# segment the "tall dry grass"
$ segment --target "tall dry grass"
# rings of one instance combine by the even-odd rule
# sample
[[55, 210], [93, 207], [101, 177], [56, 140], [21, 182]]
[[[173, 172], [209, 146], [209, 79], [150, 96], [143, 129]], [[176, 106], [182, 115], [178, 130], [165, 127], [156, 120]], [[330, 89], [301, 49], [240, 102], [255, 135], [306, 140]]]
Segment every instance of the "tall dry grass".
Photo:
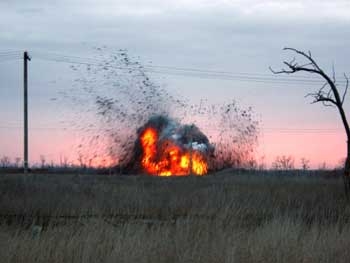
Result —
[[0, 262], [188, 262], [350, 262], [350, 206], [344, 198], [342, 181], [338, 178], [330, 179], [312, 177], [258, 176], [226, 172], [205, 177], [173, 178], [157, 178], [138, 176], [121, 176], [117, 177], [82, 175], [33, 175], [28, 178], [15, 175], [0, 177], [0, 212], [1, 216], [0, 237]]

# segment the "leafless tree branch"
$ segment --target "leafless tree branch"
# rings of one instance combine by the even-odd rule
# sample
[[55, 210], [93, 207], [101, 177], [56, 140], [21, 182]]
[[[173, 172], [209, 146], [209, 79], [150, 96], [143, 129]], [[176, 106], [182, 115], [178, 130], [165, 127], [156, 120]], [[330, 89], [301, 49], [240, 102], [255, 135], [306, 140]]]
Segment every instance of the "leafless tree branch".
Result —
[[312, 65], [311, 61], [310, 63], [307, 63], [300, 66], [301, 67], [313, 66]]
[[312, 51], [308, 51], [308, 54], [305, 54], [307, 53], [301, 51], [294, 48], [285, 47], [283, 50], [289, 50], [294, 52], [304, 57], [308, 60], [309, 60], [312, 65], [316, 70], [321, 71], [322, 71], [321, 69], [312, 57], [311, 52]]
[[[284, 50], [292, 51], [306, 59], [309, 62], [300, 66], [296, 61], [294, 57], [290, 62], [283, 62], [287, 67], [286, 69], [282, 68], [282, 70], [278, 71], [273, 70], [270, 66], [270, 70], [275, 74], [292, 74], [298, 72], [305, 72], [317, 74], [323, 78], [327, 82], [316, 92], [307, 94], [305, 97], [313, 96], [313, 101], [310, 103], [316, 103], [321, 102], [323, 105], [328, 107], [333, 106], [337, 107], [347, 136], [347, 155], [344, 167], [344, 183], [347, 196], [350, 198], [350, 130], [350, 126], [343, 105], [348, 90], [349, 84], [349, 78], [345, 73], [344, 75], [346, 82], [345, 88], [342, 97], [336, 84], [336, 76], [334, 66], [334, 64], [332, 68], [333, 72], [332, 76], [328, 75], [321, 69], [313, 58], [311, 52], [306, 53], [293, 48], [286, 47]], [[329, 87], [329, 90], [325, 90], [326, 87]]]
[[344, 77], [346, 80], [346, 84], [344, 92], [342, 98], [341, 105], [343, 105], [348, 89], [349, 85], [349, 80], [348, 76], [344, 73]]
[[334, 84], [336, 84], [336, 80], [335, 73], [334, 62], [332, 65], [332, 74], [333, 72], [332, 76]]
[[325, 83], [324, 84], [320, 89], [319, 92], [322, 92], [325, 87], [327, 87], [328, 83], [327, 82]]
[[[312, 97], [315, 99], [310, 103], [312, 104], [319, 103], [317, 102], [322, 102], [324, 106], [332, 107], [337, 106], [337, 102], [330, 96], [329, 97], [327, 93], [327, 96], [323, 95], [326, 93], [322, 92], [319, 91], [314, 93], [309, 93], [304, 97]], [[330, 103], [332, 104], [329, 104]]]
[[[282, 50], [287, 50], [292, 51], [300, 55], [305, 58], [309, 62], [301, 65], [297, 63], [295, 57], [289, 62], [285, 61], [283, 62], [286, 67], [278, 71], [274, 70], [270, 67], [270, 70], [275, 74], [292, 74], [298, 72], [307, 72], [320, 75], [322, 77], [327, 81], [318, 91], [314, 93], [310, 93], [305, 96], [306, 97], [312, 96], [315, 99], [310, 103], [322, 102], [326, 106], [336, 106], [339, 108], [341, 102], [339, 96], [335, 83], [336, 83], [336, 80], [334, 66], [333, 64], [333, 72], [332, 79], [327, 76], [312, 57], [310, 50], [306, 53], [296, 49], [287, 47]], [[326, 92], [323, 90], [329, 85], [329, 90]], [[347, 88], [346, 90], [345, 94], [347, 92]], [[333, 94], [335, 97], [334, 99]]]

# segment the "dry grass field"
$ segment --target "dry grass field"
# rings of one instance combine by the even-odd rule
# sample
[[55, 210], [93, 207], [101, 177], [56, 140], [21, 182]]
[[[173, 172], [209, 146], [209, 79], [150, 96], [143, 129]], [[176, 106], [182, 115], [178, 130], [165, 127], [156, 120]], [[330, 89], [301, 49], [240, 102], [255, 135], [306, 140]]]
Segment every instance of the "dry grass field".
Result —
[[259, 175], [227, 171], [203, 177], [173, 178], [159, 178], [143, 176], [65, 175], [32, 175], [26, 178], [20, 175], [0, 175], [0, 262], [5, 263], [23, 262], [27, 263], [38, 262], [153, 262], [294, 262], [350, 262], [350, 204], [344, 199], [342, 179], [338, 178], [328, 179], [320, 177]]

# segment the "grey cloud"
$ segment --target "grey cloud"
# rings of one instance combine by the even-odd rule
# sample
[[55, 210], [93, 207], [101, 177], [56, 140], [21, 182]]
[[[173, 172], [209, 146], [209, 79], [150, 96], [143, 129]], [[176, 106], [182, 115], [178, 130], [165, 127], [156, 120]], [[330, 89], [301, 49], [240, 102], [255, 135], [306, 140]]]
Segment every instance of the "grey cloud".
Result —
[[[70, 55], [92, 56], [91, 47], [106, 45], [112, 48], [128, 48], [131, 55], [140, 56], [141, 60], [152, 61], [156, 64], [161, 65], [215, 69], [234, 72], [269, 73], [268, 65], [279, 68], [283, 59], [291, 57], [280, 50], [285, 46], [290, 46], [302, 49], [311, 50], [322, 66], [330, 70], [334, 61], [338, 73], [349, 72], [350, 40], [349, 1], [313, 1], [309, 0], [261, 1], [255, 0], [237, 1], [219, 0], [215, 1], [183, 0], [172, 1], [156, 0], [148, 1], [122, 0], [65, 0], [59, 1], [37, 0], [0, 0], [0, 50], [17, 49], [27, 49], [31, 51], [50, 51]], [[165, 83], [177, 93], [184, 94], [190, 99], [200, 97], [221, 100], [231, 97], [238, 99], [244, 99], [247, 104], [256, 107], [257, 111], [270, 120], [283, 119], [291, 114], [305, 116], [305, 112], [314, 110], [302, 98], [307, 92], [305, 87], [284, 87], [283, 92], [278, 85], [262, 84], [246, 83], [225, 81], [214, 79], [200, 79], [166, 76]], [[47, 84], [59, 76], [64, 79], [62, 87], [71, 87], [71, 72], [64, 71], [67, 65], [48, 61], [40, 61], [34, 56], [30, 65], [31, 93], [36, 100], [48, 92], [56, 95], [57, 89], [47, 89]], [[15, 68], [11, 68], [6, 64], [0, 65], [0, 75], [3, 83], [13, 92], [21, 85], [18, 74], [21, 65], [19, 61]], [[305, 121], [316, 126], [325, 121], [334, 122], [333, 114], [322, 118], [305, 117]], [[18, 101], [18, 92], [13, 95], [8, 94], [8, 101]], [[286, 104], [299, 105], [292, 111]]]
[[44, 8], [36, 7], [38, 8], [32, 7], [28, 7], [26, 8], [18, 8], [17, 11], [19, 13], [32, 15], [36, 15], [41, 14], [43, 13], [45, 9]]
[[[130, 48], [140, 55], [145, 54], [158, 57], [165, 56], [169, 57], [169, 53], [175, 53], [189, 61], [207, 62], [211, 60], [224, 61], [231, 57], [238, 58], [234, 53], [238, 53], [241, 60], [262, 64], [270, 61], [274, 52], [279, 52], [283, 46], [290, 45], [313, 50], [322, 53], [332, 47], [335, 59], [345, 65], [344, 55], [339, 55], [335, 50], [340, 49], [348, 55], [344, 45], [350, 41], [350, 21], [344, 20], [341, 14], [348, 3], [344, 1], [321, 2], [309, 1], [259, 1], [255, 0], [241, 1], [175, 1], [162, 1], [158, 0], [148, 1], [118, 1], [106, 0], [96, 1], [88, 0], [83, 2], [76, 0], [52, 1], [34, 0], [26, 2], [28, 7], [20, 9], [18, 1], [7, 2], [8, 6], [0, 20], [0, 28], [4, 34], [0, 38], [3, 43], [27, 43], [32, 47], [48, 49], [54, 49], [60, 46], [73, 46], [85, 42], [93, 44], [105, 44], [125, 48]], [[320, 7], [328, 7], [331, 12], [327, 19], [323, 18], [325, 11], [315, 12], [308, 12], [308, 8], [316, 8], [316, 3]], [[20, 15], [14, 11], [14, 7], [21, 11]], [[287, 9], [289, 13], [283, 13]], [[259, 56], [258, 62], [255, 56]]]

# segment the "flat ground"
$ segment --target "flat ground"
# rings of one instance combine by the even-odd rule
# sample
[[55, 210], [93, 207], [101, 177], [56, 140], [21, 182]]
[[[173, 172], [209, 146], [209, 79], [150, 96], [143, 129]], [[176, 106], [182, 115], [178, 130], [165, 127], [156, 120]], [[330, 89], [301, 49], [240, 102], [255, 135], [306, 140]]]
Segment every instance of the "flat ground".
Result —
[[159, 178], [143, 176], [65, 175], [32, 175], [26, 178], [20, 175], [0, 175], [0, 261], [4, 263], [9, 262], [139, 262], [278, 262], [350, 262], [350, 204], [344, 197], [342, 179], [338, 178], [329, 179], [316, 176], [287, 176], [250, 174], [227, 171], [203, 177], [171, 178]]

